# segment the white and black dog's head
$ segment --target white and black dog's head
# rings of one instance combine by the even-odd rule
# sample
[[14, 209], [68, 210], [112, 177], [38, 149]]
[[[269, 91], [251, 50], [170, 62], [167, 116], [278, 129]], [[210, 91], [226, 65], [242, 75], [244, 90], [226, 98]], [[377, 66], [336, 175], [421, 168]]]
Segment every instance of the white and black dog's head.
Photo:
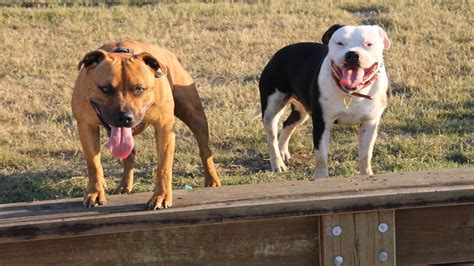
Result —
[[347, 26], [338, 24], [331, 26], [323, 36], [322, 41], [329, 47], [328, 58], [330, 59], [332, 74], [335, 80], [348, 91], [357, 91], [373, 81], [377, 74], [383, 62], [382, 51], [390, 47], [390, 41], [384, 30], [380, 27], [375, 25]]

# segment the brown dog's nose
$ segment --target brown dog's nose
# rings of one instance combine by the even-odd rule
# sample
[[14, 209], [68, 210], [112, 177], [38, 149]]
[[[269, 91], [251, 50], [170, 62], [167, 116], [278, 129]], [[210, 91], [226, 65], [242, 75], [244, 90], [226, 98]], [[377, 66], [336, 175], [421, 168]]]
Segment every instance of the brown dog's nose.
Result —
[[134, 119], [133, 113], [129, 111], [118, 111], [117, 116], [117, 121], [116, 126], [125, 127], [130, 127], [133, 125]]

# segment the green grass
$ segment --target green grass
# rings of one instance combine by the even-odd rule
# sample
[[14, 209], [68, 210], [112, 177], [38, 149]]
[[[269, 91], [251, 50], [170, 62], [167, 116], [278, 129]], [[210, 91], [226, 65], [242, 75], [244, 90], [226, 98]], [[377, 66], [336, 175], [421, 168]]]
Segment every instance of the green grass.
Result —
[[[86, 186], [86, 169], [69, 103], [79, 60], [87, 53], [106, 41], [127, 38], [156, 43], [173, 51], [181, 58], [184, 66], [196, 79], [210, 125], [212, 145], [218, 169], [224, 185], [306, 179], [311, 176], [315, 163], [312, 155], [311, 126], [309, 122], [297, 130], [289, 146], [293, 156], [288, 174], [271, 174], [263, 128], [260, 120], [251, 120], [259, 102], [257, 84], [261, 70], [275, 51], [287, 44], [303, 41], [319, 41], [325, 30], [334, 23], [356, 24], [373, 23], [383, 25], [392, 40], [392, 48], [384, 53], [394, 95], [384, 116], [374, 152], [373, 166], [376, 173], [409, 171], [441, 168], [472, 167], [474, 154], [474, 101], [472, 53], [474, 48], [472, 25], [473, 10], [470, 2], [452, 1], [339, 1], [328, 4], [324, 1], [309, 2], [283, 1], [256, 3], [221, 3], [209, 4], [196, 2], [172, 4], [163, 3], [141, 7], [133, 5], [87, 7], [62, 5], [69, 1], [52, 1], [48, 8], [0, 7], [0, 24], [2, 55], [0, 65], [0, 203], [74, 197], [82, 197]], [[191, 133], [182, 123], [178, 121], [173, 186], [180, 189], [184, 184], [203, 186], [202, 174], [196, 145]], [[330, 146], [329, 170], [331, 176], [348, 176], [357, 174], [357, 127], [335, 127]], [[137, 137], [138, 158], [135, 191], [152, 191], [156, 160], [151, 129]], [[115, 187], [121, 175], [121, 165], [104, 151], [103, 162], [109, 191]]]

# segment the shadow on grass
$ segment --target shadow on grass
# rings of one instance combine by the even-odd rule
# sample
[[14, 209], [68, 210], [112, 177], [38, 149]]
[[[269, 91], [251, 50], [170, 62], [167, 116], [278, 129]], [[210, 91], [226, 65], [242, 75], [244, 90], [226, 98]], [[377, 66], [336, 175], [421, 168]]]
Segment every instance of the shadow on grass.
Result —
[[[429, 99], [417, 108], [413, 109], [414, 113], [409, 117], [405, 117], [403, 121], [397, 125], [391, 125], [389, 130], [412, 134], [433, 134], [437, 135], [444, 134], [465, 134], [474, 131], [474, 114], [472, 111], [474, 108], [474, 102], [467, 96], [455, 102], [448, 102], [430, 101]], [[401, 98], [409, 100], [418, 93], [421, 89], [417, 87], [409, 86], [403, 83], [391, 83], [391, 96]], [[436, 111], [435, 122], [432, 117], [428, 119], [430, 110]], [[411, 104], [408, 100], [406, 104]]]
[[222, 170], [228, 175], [251, 175], [260, 172], [271, 171], [270, 163], [268, 159], [262, 154], [255, 153], [254, 155], [250, 156], [240, 156], [236, 158], [230, 158], [223, 160], [219, 160], [219, 166], [224, 166]]
[[364, 25], [377, 25], [381, 26], [386, 30], [391, 30], [395, 26], [393, 21], [389, 18], [381, 17], [380, 14], [385, 13], [390, 13], [390, 7], [386, 5], [378, 4], [364, 4], [360, 5], [346, 5], [340, 8], [348, 12], [361, 17], [361, 20], [359, 24]]
[[[0, 203], [21, 202], [27, 202], [31, 201], [51, 199], [67, 197], [75, 197], [82, 196], [85, 187], [70, 186], [66, 188], [60, 185], [62, 181], [64, 183], [74, 175], [73, 170], [44, 170], [46, 171], [26, 172], [7, 174], [0, 173]], [[64, 192], [68, 189], [67, 193]]]
[[473, 132], [474, 128], [474, 101], [471, 99], [466, 99], [460, 103], [445, 103], [439, 106], [444, 110], [448, 110], [449, 112], [444, 113], [440, 118], [451, 120], [454, 120], [461, 123], [465, 122], [471, 127], [465, 132]]
[[64, 160], [72, 162], [78, 162], [82, 163], [81, 160], [82, 160], [82, 156], [78, 150], [74, 149], [49, 150], [45, 150], [42, 146], [37, 148], [27, 148], [19, 150], [19, 154], [26, 155], [33, 158], [43, 156], [53, 158], [59, 158], [62, 160]]
[[[42, 171], [14, 173], [8, 174], [0, 173], [0, 204], [20, 202], [28, 202], [44, 200], [64, 199], [71, 198], [83, 197], [87, 187], [87, 182], [86, 171], [75, 170], [48, 170]], [[115, 169], [105, 168], [105, 181], [108, 185], [106, 189], [106, 194], [111, 195], [122, 175], [122, 169]], [[142, 186], [153, 186], [155, 178], [151, 178], [153, 171], [138, 169], [135, 173], [135, 183], [141, 183]]]
[[395, 26], [395, 24], [392, 20], [388, 18], [376, 17], [372, 17], [370, 18], [366, 18], [362, 20], [361, 20], [360, 24], [363, 25], [378, 25], [380, 26], [387, 31], [388, 31], [392, 30]]
[[363, 15], [367, 15], [373, 13], [377, 14], [382, 13], [388, 13], [390, 10], [389, 6], [378, 4], [358, 5], [350, 4], [345, 6], [341, 8], [346, 11], [354, 14]]
[[445, 156], [446, 160], [462, 165], [468, 165], [472, 163], [473, 163], [473, 158], [469, 157], [469, 155], [462, 151], [453, 151]]
[[75, 7], [79, 6], [92, 7], [104, 7], [123, 6], [121, 5], [130, 6], [136, 6], [140, 7], [145, 6], [151, 6], [155, 5], [159, 3], [170, 3], [170, 0], [106, 0], [84, 1], [59, 0], [53, 1], [42, 1], [20, 0], [5, 0], [0, 3], [0, 6], [9, 7], [35, 8], [44, 8], [60, 6], [67, 7]]
[[396, 82], [392, 82], [394, 83], [390, 83], [389, 90], [389, 96], [396, 97], [402, 97], [408, 99], [409, 99], [413, 96], [415, 92], [420, 91], [420, 88], [415, 87], [406, 85], [407, 84]]
[[459, 115], [453, 114], [445, 114], [447, 115], [442, 115], [445, 121], [435, 124], [421, 120], [411, 120], [407, 119], [404, 123], [397, 125], [390, 126], [389, 130], [395, 133], [399, 132], [400, 133], [409, 134], [413, 136], [418, 134], [437, 135], [444, 135], [459, 134], [462, 136], [468, 134], [474, 130], [474, 119], [469, 114], [464, 117], [459, 118]]

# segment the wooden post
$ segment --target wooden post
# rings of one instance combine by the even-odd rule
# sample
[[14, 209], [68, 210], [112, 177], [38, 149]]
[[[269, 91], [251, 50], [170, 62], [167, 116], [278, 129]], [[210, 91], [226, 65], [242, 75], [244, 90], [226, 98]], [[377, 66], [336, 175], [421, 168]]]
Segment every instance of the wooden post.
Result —
[[376, 211], [355, 213], [335, 214], [325, 215], [321, 216], [321, 240], [320, 251], [321, 265], [328, 266], [357, 265], [355, 266], [374, 265], [392, 266], [396, 265], [395, 258], [395, 231], [394, 210], [386, 210], [384, 211]]
[[436, 207], [396, 210], [396, 229], [398, 264], [403, 265], [435, 264], [448, 263], [470, 262], [474, 261], [474, 204], [462, 205], [443, 207]]

